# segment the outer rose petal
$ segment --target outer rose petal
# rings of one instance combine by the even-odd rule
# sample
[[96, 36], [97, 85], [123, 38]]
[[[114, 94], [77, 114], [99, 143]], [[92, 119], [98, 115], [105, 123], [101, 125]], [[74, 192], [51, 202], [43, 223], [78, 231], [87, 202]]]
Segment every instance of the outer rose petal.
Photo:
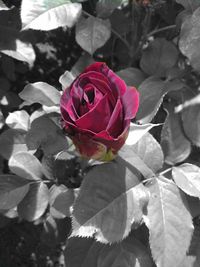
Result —
[[123, 132], [121, 135], [116, 138], [111, 137], [107, 131], [103, 131], [100, 133], [96, 135], [95, 134], [94, 140], [95, 140], [106, 145], [107, 149], [108, 150], [112, 150], [115, 155], [124, 144], [128, 136], [129, 128], [127, 127]]
[[122, 101], [124, 109], [124, 120], [129, 120], [134, 118], [138, 110], [139, 106], [139, 94], [135, 87], [128, 87], [126, 92], [125, 93], [122, 97]]
[[101, 143], [95, 141], [90, 137], [88, 137], [85, 135], [78, 134], [72, 138], [73, 142], [77, 149], [80, 155], [86, 158], [92, 158], [97, 160], [103, 158], [107, 151], [107, 150], [106, 146]]
[[106, 64], [103, 62], [96, 62], [94, 63], [93, 63], [86, 68], [83, 73], [88, 73], [86, 72], [92, 71], [101, 72], [102, 67]]

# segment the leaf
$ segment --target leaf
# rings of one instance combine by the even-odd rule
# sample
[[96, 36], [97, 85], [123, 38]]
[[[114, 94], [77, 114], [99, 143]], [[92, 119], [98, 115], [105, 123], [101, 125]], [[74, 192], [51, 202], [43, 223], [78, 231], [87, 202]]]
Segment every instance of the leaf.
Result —
[[71, 85], [73, 81], [74, 81], [76, 77], [70, 72], [69, 71], [65, 71], [64, 74], [61, 75], [59, 79], [59, 81], [62, 86], [63, 90], [64, 90]]
[[8, 159], [14, 154], [21, 151], [28, 151], [27, 144], [26, 146], [25, 138], [26, 134], [24, 132], [20, 132], [16, 130], [12, 129], [9, 129], [5, 131], [0, 135], [0, 153], [4, 158]]
[[17, 206], [22, 199], [24, 198], [27, 193], [29, 189], [29, 184], [28, 180], [22, 178], [15, 175], [0, 175], [0, 209], [11, 209]]
[[139, 109], [136, 116], [137, 121], [144, 124], [145, 123], [149, 123], [153, 118], [156, 114], [163, 100], [163, 98], [166, 93], [167, 92], [164, 92], [165, 87], [165, 83], [161, 79], [154, 77], [149, 77], [141, 83], [138, 89], [140, 96], [140, 102]]
[[187, 194], [192, 196], [200, 198], [200, 178], [199, 180], [200, 174], [200, 168], [197, 166], [192, 164], [186, 163], [182, 164], [177, 167], [173, 167], [172, 172], [173, 178], [178, 187]]
[[101, 47], [107, 42], [110, 37], [111, 33], [111, 28], [110, 21], [108, 20], [103, 20], [99, 18], [93, 17], [88, 17], [87, 19], [83, 18], [77, 23], [76, 28], [76, 40], [79, 45], [86, 51], [90, 54], [93, 55], [93, 54], [97, 49]]
[[86, 267], [90, 266], [107, 267], [115, 267], [119, 266], [128, 267], [132, 266], [139, 267], [153, 267], [152, 261], [145, 247], [135, 237], [131, 236], [127, 238], [127, 239], [120, 243], [115, 245], [104, 245], [97, 242], [93, 239], [89, 238], [70, 238], [67, 245], [64, 253], [65, 257], [66, 267], [72, 266], [75, 267]]
[[166, 119], [165, 123], [162, 129], [161, 136], [161, 144], [164, 154], [166, 163], [172, 165], [184, 161], [189, 155], [191, 151], [191, 145], [187, 138], [185, 136], [182, 129], [180, 114], [174, 113], [173, 109], [174, 105], [172, 102], [167, 107], [168, 111], [168, 115]]
[[[13, 48], [9, 49], [9, 47], [3, 48], [0, 45], [0, 52], [1, 52], [11, 57], [20, 61], [22, 61], [26, 62], [31, 66], [33, 66], [34, 62], [36, 57], [35, 52], [32, 45], [29, 43], [22, 42], [22, 41], [17, 39], [16, 41], [15, 39], [15, 45]], [[0, 31], [1, 33], [1, 29]]]
[[199, 104], [197, 105], [191, 106], [184, 110], [183, 111], [181, 114], [182, 114], [183, 125], [184, 131], [187, 137], [191, 140], [192, 144], [196, 145], [196, 146], [200, 147], [200, 106]]
[[166, 71], [171, 68], [175, 65], [178, 59], [178, 50], [175, 45], [171, 42], [163, 38], [156, 38], [154, 41], [150, 42], [149, 46], [143, 51], [142, 56], [140, 62], [140, 66], [143, 71], [149, 75], [153, 75], [159, 77], [165, 77], [166, 75]]
[[147, 227], [149, 228], [150, 236], [150, 245], [153, 258], [157, 266], [162, 267], [172, 267], [170, 266], [178, 267], [183, 260], [189, 247], [190, 242], [193, 230], [192, 219], [190, 213], [185, 205], [183, 197], [181, 193], [175, 184], [171, 181], [162, 176], [155, 179], [149, 184], [148, 188], [151, 193], [151, 197], [147, 208], [148, 212], [146, 220]]
[[200, 71], [200, 57], [199, 52], [200, 32], [200, 7], [194, 11], [193, 15], [186, 17], [182, 25], [181, 30], [179, 43], [179, 47], [181, 51], [189, 60], [192, 66], [196, 71]]
[[43, 105], [51, 107], [52, 106], [59, 105], [60, 101], [60, 95], [59, 91], [52, 86], [46, 83], [42, 82], [37, 82], [35, 83], [31, 83], [25, 86], [25, 87], [22, 92], [20, 92], [19, 96], [24, 100], [28, 102], [29, 104], [30, 105], [34, 103], [39, 103]]
[[140, 156], [141, 155], [138, 155], [133, 151], [132, 146], [130, 146], [124, 145], [120, 151], [118, 153], [120, 157], [130, 164], [135, 168], [141, 173], [143, 177], [147, 179], [155, 176], [154, 172], [151, 170], [143, 160]]
[[59, 219], [67, 217], [70, 217], [71, 213], [71, 208], [73, 204], [74, 200], [74, 195], [73, 190], [69, 189], [62, 185], [60, 186], [53, 185], [50, 191], [50, 203], [51, 207], [50, 208], [50, 212], [52, 216]]
[[26, 138], [26, 142], [29, 149], [37, 149], [41, 146], [45, 154], [49, 155], [50, 154], [55, 154], [68, 148], [68, 143], [60, 128], [48, 117], [46, 115], [42, 116], [41, 116], [36, 119], [31, 123], [31, 127], [27, 134]]
[[49, 191], [47, 186], [42, 182], [38, 183], [30, 184], [30, 188], [28, 193], [18, 206], [18, 210], [19, 216], [28, 221], [32, 221], [36, 220], [42, 216], [46, 209], [48, 204], [49, 198]]
[[68, 0], [55, 0], [57, 1], [51, 0], [23, 0], [21, 6], [21, 17], [23, 28], [23, 30], [29, 29], [29, 28], [37, 30], [44, 30], [46, 31], [65, 26], [70, 27], [74, 26], [74, 25], [80, 16], [82, 7], [80, 3], [72, 3]]
[[8, 126], [13, 129], [17, 129], [21, 130], [28, 131], [29, 125], [29, 118], [30, 118], [28, 113], [24, 110], [20, 110], [10, 113], [9, 114], [5, 121]]
[[8, 164], [11, 171], [17, 175], [22, 177], [26, 179], [33, 180], [39, 180], [42, 178], [43, 174], [42, 170], [42, 166], [39, 160], [33, 155], [28, 152], [19, 152], [14, 154], [13, 154], [9, 160]]
[[125, 143], [128, 145], [133, 145], [137, 143], [146, 133], [154, 127], [157, 126], [159, 126], [159, 124], [152, 124], [150, 123], [142, 125], [131, 123], [130, 126], [129, 135], [128, 133], [128, 138], [127, 138]]
[[176, 0], [176, 2], [182, 5], [183, 7], [184, 5], [184, 8], [192, 12], [194, 12], [195, 9], [200, 6], [200, 4], [199, 0]]
[[119, 71], [117, 73], [118, 76], [123, 79], [128, 86], [133, 86], [137, 88], [145, 79], [145, 76], [143, 72], [139, 69], [130, 67]]
[[2, 0], [0, 0], [0, 11], [3, 10], [9, 10], [9, 8], [4, 4]]
[[114, 10], [115, 9], [121, 5], [123, 1], [124, 0], [114, 0], [116, 1], [110, 0], [99, 0], [96, 5], [96, 8], [97, 14], [99, 17], [106, 18], [110, 16]]
[[97, 240], [104, 243], [114, 243], [122, 240], [129, 234], [132, 224], [138, 226], [142, 220], [144, 210], [148, 202], [148, 192], [141, 182], [138, 177], [140, 177], [135, 168], [122, 159], [118, 158], [118, 160], [112, 162], [96, 166], [87, 174], [83, 181], [80, 192], [75, 203], [73, 213], [73, 229], [72, 236], [91, 237], [94, 235]]
[[142, 159], [145, 164], [155, 173], [161, 169], [163, 165], [164, 160], [164, 156], [160, 145], [156, 140], [150, 133], [146, 133], [135, 145], [131, 146], [131, 150]]

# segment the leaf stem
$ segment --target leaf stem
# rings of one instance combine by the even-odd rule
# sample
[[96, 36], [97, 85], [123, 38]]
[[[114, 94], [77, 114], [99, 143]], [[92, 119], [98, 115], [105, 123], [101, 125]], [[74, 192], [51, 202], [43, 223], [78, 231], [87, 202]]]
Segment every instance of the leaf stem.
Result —
[[176, 28], [176, 25], [170, 25], [165, 27], [157, 29], [156, 29], [152, 31], [146, 35], [146, 39], [147, 39], [153, 35], [163, 31], [165, 31]]
[[172, 170], [172, 167], [171, 167], [169, 168], [168, 168], [163, 171], [159, 173], [159, 175], [163, 175], [167, 173]]

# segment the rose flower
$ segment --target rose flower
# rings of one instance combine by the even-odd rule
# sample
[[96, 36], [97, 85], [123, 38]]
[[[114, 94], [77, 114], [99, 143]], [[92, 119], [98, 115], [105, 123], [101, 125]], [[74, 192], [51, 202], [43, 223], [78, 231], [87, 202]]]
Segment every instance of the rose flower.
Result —
[[104, 161], [111, 160], [116, 156], [118, 151], [123, 145], [127, 137], [131, 120], [134, 118], [137, 112], [139, 104], [139, 95], [137, 91], [134, 87], [128, 87], [125, 82], [109, 69], [105, 63], [100, 62], [96, 62], [85, 69], [63, 93], [60, 104], [61, 108], [62, 121], [62, 125], [65, 131], [72, 140], [78, 151], [83, 157], [96, 159]]

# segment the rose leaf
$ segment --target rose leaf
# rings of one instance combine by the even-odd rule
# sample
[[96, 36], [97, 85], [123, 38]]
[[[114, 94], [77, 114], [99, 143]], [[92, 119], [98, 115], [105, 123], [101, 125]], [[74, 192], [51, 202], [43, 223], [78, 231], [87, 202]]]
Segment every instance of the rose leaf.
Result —
[[29, 191], [24, 198], [19, 204], [17, 208], [18, 208], [18, 210], [19, 216], [28, 221], [33, 221], [37, 219], [42, 216], [46, 209], [49, 201], [49, 191], [47, 186], [42, 182], [38, 183], [34, 183], [30, 185]]
[[189, 141], [185, 136], [182, 129], [180, 114], [174, 113], [174, 105], [171, 103], [172, 104], [168, 105], [167, 110], [168, 114], [161, 133], [161, 144], [164, 154], [165, 158], [165, 162], [168, 164], [173, 165], [182, 161], [186, 159], [189, 155], [191, 151], [191, 145]]
[[189, 60], [192, 66], [196, 71], [200, 71], [200, 57], [199, 52], [200, 32], [200, 7], [194, 11], [193, 15], [186, 17], [186, 18], [182, 25], [181, 30], [180, 36], [179, 47], [181, 51]]
[[165, 89], [165, 82], [160, 79], [161, 78], [154, 77], [152, 76], [143, 81], [140, 85], [138, 89], [140, 96], [140, 102], [139, 109], [136, 116], [136, 120], [143, 124], [145, 123], [149, 123], [153, 118], [156, 114], [163, 100], [164, 95], [166, 94]]
[[142, 70], [149, 75], [151, 75], [159, 77], [165, 77], [166, 75], [166, 71], [171, 68], [175, 65], [178, 58], [178, 51], [175, 45], [171, 42], [170, 42], [163, 38], [157, 38], [152, 42], [150, 42], [149, 46], [143, 51], [141, 59], [140, 64]]
[[27, 147], [25, 139], [26, 137], [26, 133], [12, 129], [9, 129], [5, 131], [0, 135], [0, 153], [4, 158], [8, 159], [14, 154], [21, 151], [28, 151], [28, 147]]
[[126, 146], [128, 145], [123, 146], [121, 150], [119, 151], [119, 155], [125, 160], [127, 161], [140, 171], [145, 178], [149, 178], [155, 175], [154, 173], [155, 173], [162, 168], [164, 159], [164, 156], [160, 145], [156, 140], [150, 133], [146, 133], [137, 143], [131, 146]]
[[128, 86], [133, 86], [137, 88], [145, 79], [145, 76], [143, 72], [139, 69], [130, 67], [130, 68], [123, 69], [117, 72], [116, 74], [125, 81]]
[[200, 178], [199, 180], [200, 174], [200, 168], [197, 166], [192, 164], [186, 163], [183, 164], [176, 167], [173, 167], [172, 171], [172, 175], [175, 182], [179, 188], [187, 194], [191, 196], [200, 198]]
[[186, 135], [192, 143], [193, 144], [199, 147], [200, 147], [200, 105], [198, 104], [195, 105], [187, 107], [189, 108], [184, 109], [182, 113], [181, 112], [182, 118], [184, 131]]
[[24, 110], [20, 110], [16, 111], [9, 113], [8, 117], [6, 118], [5, 122], [10, 128], [15, 129], [21, 130], [28, 131], [30, 121], [30, 117], [28, 113]]
[[15, 175], [0, 175], [0, 209], [7, 210], [7, 209], [11, 209], [17, 206], [20, 201], [22, 201], [22, 200], [28, 192], [29, 188], [29, 181], [28, 180], [21, 177], [19, 177]]
[[[102, 244], [98, 242], [91, 238], [82, 238], [74, 237], [69, 239], [67, 246], [64, 253], [66, 261], [69, 266], [77, 267], [100, 266], [117, 266], [130, 267], [128, 266], [152, 267], [153, 265], [152, 260], [145, 247], [137, 238], [132, 235], [123, 241], [118, 244], [112, 245], [108, 245]], [[136, 261], [138, 263], [135, 265]]]
[[66, 138], [63, 134], [61, 130], [49, 117], [44, 115], [37, 118], [31, 123], [31, 125], [30, 129], [27, 134], [26, 138], [26, 142], [29, 149], [37, 149], [41, 146], [45, 154], [46, 155], [55, 154], [68, 148], [68, 143]]
[[25, 86], [25, 87], [22, 92], [20, 92], [19, 96], [24, 100], [29, 103], [29, 105], [33, 104], [34, 103], [39, 103], [46, 106], [50, 107], [52, 106], [59, 105], [60, 101], [60, 95], [59, 91], [52, 86], [46, 83], [42, 82], [37, 82], [35, 83], [31, 83]]
[[79, 45], [86, 51], [90, 54], [92, 55], [97, 49], [101, 47], [107, 42], [110, 37], [111, 33], [111, 28], [110, 21], [108, 20], [103, 20], [99, 18], [92, 17], [87, 18], [87, 19], [83, 18], [77, 23], [76, 28], [76, 40]]
[[150, 235], [150, 245], [153, 258], [157, 266], [161, 266], [170, 267], [174, 265], [175, 262], [177, 267], [183, 260], [189, 247], [192, 235], [193, 229], [192, 218], [185, 204], [185, 200], [183, 196], [177, 186], [170, 180], [162, 176], [155, 178], [148, 186], [149, 191], [150, 189], [151, 195], [150, 200], [147, 209], [147, 216], [145, 219], [146, 224], [149, 229]]
[[74, 201], [74, 194], [73, 190], [69, 189], [62, 185], [60, 186], [53, 185], [50, 190], [50, 212], [51, 214], [54, 218], [61, 219], [66, 217], [70, 217], [71, 213], [71, 208]]
[[9, 160], [8, 164], [11, 171], [17, 175], [27, 179], [34, 180], [39, 180], [41, 179], [43, 175], [42, 166], [40, 162], [35, 156], [28, 152], [19, 152], [14, 154], [13, 154]]
[[71, 28], [77, 21], [81, 14], [82, 7], [80, 3], [72, 3], [68, 0], [58, 0], [54, 1], [50, 0], [23, 0], [21, 6], [21, 18], [22, 22], [23, 30], [29, 29], [42, 30], [48, 31], [56, 28], [66, 26]]
[[122, 159], [119, 158], [112, 162], [96, 166], [86, 175], [82, 184], [81, 189], [75, 203], [72, 217], [73, 227], [72, 236], [91, 237], [94, 235], [97, 240], [103, 243], [112, 243], [120, 241], [127, 237], [133, 224], [136, 228], [141, 224], [144, 211], [148, 202], [149, 197], [149, 193], [140, 181], [140, 176], [134, 167]]

